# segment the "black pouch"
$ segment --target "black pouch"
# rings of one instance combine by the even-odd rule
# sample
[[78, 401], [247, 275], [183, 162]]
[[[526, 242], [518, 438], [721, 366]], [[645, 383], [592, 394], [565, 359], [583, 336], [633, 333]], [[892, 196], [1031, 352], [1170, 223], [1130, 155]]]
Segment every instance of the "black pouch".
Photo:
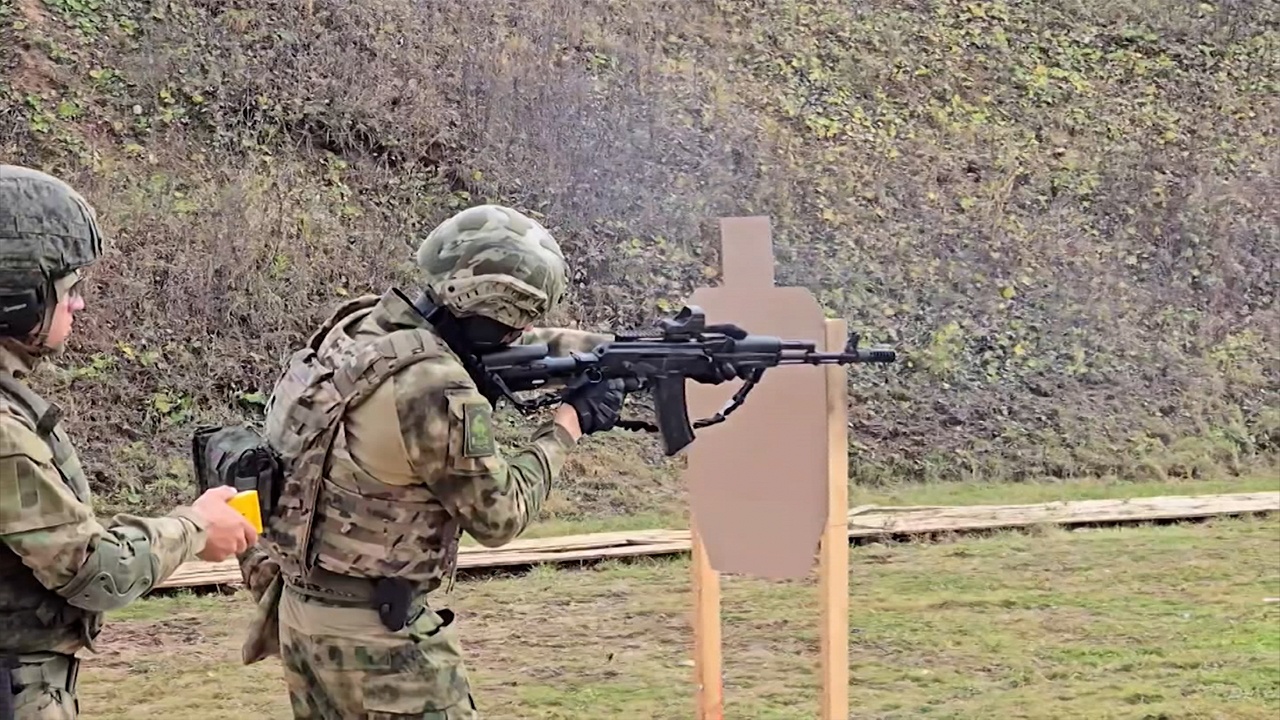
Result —
[[198, 492], [203, 493], [211, 488], [226, 485], [234, 487], [239, 491], [257, 490], [261, 515], [265, 523], [278, 500], [281, 484], [279, 457], [263, 437], [249, 427], [241, 426], [203, 426], [196, 429], [192, 438], [192, 461]]

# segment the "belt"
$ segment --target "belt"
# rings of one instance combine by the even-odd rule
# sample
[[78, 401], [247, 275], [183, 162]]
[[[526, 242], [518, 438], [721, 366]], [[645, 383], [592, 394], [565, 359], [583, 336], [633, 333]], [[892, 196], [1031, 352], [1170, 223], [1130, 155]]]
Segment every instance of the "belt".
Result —
[[77, 684], [80, 661], [76, 656], [57, 653], [41, 653], [31, 655], [7, 656], [0, 658], [0, 720], [14, 720], [16, 713], [14, 698], [28, 686], [60, 687], [74, 693]]
[[284, 575], [285, 584], [288, 588], [304, 596], [318, 600], [323, 603], [345, 607], [371, 607], [377, 594], [377, 584], [380, 580], [338, 574], [321, 568], [315, 568], [307, 574], [305, 580]]
[[426, 605], [424, 594], [419, 594], [410, 582], [402, 578], [387, 577], [374, 580], [342, 575], [316, 568], [309, 575], [307, 581], [290, 578], [285, 579], [286, 588], [304, 598], [339, 607], [358, 607], [376, 610], [383, 625], [393, 633], [402, 629], [413, 615]]

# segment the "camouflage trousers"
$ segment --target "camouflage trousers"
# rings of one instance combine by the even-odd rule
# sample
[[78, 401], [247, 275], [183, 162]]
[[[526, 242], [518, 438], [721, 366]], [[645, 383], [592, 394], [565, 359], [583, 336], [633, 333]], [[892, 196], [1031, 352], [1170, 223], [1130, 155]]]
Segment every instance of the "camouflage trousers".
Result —
[[79, 660], [66, 655], [59, 655], [45, 662], [25, 662], [8, 671], [11, 675], [10, 682], [13, 694], [12, 701], [15, 711], [15, 720], [76, 720], [78, 713], [78, 701], [75, 694], [76, 678]]
[[386, 720], [414, 718], [425, 720], [478, 720], [451, 613], [424, 608], [405, 628], [393, 633], [385, 628], [373, 609], [331, 606], [286, 589], [280, 599], [279, 616], [280, 655], [294, 716], [298, 720]]

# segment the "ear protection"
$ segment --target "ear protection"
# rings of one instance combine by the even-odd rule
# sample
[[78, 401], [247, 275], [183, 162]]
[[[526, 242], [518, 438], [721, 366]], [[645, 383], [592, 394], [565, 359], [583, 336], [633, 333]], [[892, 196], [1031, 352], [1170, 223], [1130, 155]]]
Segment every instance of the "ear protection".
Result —
[[12, 289], [0, 288], [0, 335], [8, 337], [27, 338], [41, 326], [45, 316], [45, 294], [43, 290], [34, 288]]

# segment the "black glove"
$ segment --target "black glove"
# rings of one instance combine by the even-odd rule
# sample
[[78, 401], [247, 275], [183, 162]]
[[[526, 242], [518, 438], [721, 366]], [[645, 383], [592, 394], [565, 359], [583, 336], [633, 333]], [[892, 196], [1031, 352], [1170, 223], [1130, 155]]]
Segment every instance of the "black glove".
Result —
[[563, 401], [573, 407], [577, 413], [582, 433], [588, 435], [613, 428], [619, 419], [624, 396], [624, 380], [615, 378], [605, 381], [593, 382], [583, 377], [569, 387]]
[[717, 385], [736, 378], [737, 374], [734, 368], [730, 363], [724, 362], [717, 363], [712, 361], [706, 369], [695, 374], [691, 374], [689, 378], [694, 381], [703, 384]]

